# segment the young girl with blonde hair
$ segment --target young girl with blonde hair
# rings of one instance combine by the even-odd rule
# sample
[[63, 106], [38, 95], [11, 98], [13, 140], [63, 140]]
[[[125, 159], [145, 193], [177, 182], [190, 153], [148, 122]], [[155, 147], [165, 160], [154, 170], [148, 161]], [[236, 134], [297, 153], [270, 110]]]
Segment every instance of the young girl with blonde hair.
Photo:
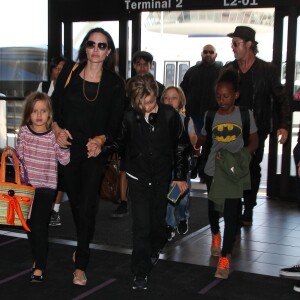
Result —
[[[189, 207], [190, 190], [191, 186], [190, 173], [189, 171], [187, 174], [187, 180], [189, 189], [186, 193], [181, 196], [176, 205], [172, 203], [168, 202], [167, 209], [166, 219], [167, 227], [167, 233], [168, 241], [171, 241], [175, 235], [175, 229], [180, 234], [186, 234], [188, 231]], [[194, 146], [197, 141], [197, 135], [195, 131], [194, 124], [191, 118], [186, 117], [184, 113], [185, 109], [186, 99], [184, 93], [180, 87], [172, 86], [168, 86], [163, 92], [161, 97], [161, 101], [166, 104], [171, 105], [174, 109], [178, 111], [183, 125], [184, 131], [183, 135], [185, 139], [184, 143], [189, 143]]]

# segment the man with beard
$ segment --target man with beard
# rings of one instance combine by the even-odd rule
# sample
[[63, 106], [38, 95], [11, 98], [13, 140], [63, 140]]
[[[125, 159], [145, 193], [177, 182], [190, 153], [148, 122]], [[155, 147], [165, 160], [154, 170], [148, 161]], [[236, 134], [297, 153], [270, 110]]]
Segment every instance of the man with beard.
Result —
[[261, 176], [261, 169], [260, 164], [263, 160], [265, 141], [270, 132], [277, 131], [278, 141], [281, 145], [287, 141], [290, 124], [290, 111], [289, 100], [285, 88], [281, 83], [276, 66], [257, 57], [258, 49], [257, 45], [258, 43], [255, 39], [255, 30], [250, 27], [244, 26], [237, 26], [234, 32], [226, 35], [232, 39], [231, 46], [235, 60], [227, 64], [224, 68], [234, 68], [239, 72], [240, 78], [240, 95], [237, 101], [237, 105], [246, 107], [253, 111], [254, 116], [258, 131], [259, 146], [252, 158], [250, 166], [251, 180], [251, 190], [244, 192], [244, 209], [242, 217], [242, 225], [247, 226], [252, 225], [253, 219], [253, 209], [256, 205], [256, 199], [259, 188]]
[[[186, 115], [190, 116], [194, 123], [197, 135], [199, 135], [204, 123], [204, 113], [208, 110], [214, 108], [216, 104], [214, 87], [221, 68], [221, 65], [215, 62], [217, 55], [215, 47], [209, 44], [204, 46], [201, 55], [202, 61], [189, 69], [184, 76], [183, 80], [180, 85], [184, 92], [187, 100], [186, 107]], [[205, 163], [200, 155], [195, 167], [192, 171], [191, 178], [197, 177], [197, 172], [201, 181], [203, 181], [203, 170]], [[199, 155], [199, 153], [195, 153], [195, 155]]]

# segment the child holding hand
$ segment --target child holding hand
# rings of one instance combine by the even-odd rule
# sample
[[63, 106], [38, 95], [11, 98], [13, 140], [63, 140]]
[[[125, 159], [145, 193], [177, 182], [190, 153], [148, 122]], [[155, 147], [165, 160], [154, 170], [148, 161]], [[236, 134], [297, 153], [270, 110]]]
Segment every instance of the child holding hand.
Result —
[[27, 223], [31, 231], [28, 235], [34, 261], [30, 278], [30, 282], [42, 282], [44, 277], [44, 273], [46, 266], [48, 247], [48, 227], [53, 203], [55, 199], [57, 184], [57, 166], [59, 161], [63, 165], [69, 164], [70, 156], [69, 148], [60, 148], [51, 129], [52, 125], [52, 111], [51, 100], [47, 94], [39, 92], [32, 92], [25, 100], [25, 104], [21, 126], [18, 134], [16, 150], [22, 165], [21, 173], [24, 177], [24, 169], [26, 169], [29, 184], [36, 188], [30, 219], [28, 219]]

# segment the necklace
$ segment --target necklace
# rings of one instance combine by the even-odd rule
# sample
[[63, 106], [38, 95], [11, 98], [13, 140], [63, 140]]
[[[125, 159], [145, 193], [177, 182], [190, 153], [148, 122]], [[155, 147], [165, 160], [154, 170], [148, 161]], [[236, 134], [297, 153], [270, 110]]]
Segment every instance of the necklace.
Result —
[[95, 101], [98, 96], [100, 83], [101, 81], [101, 77], [100, 75], [100, 79], [98, 83], [97, 90], [95, 97], [93, 99], [89, 99], [86, 95], [85, 90], [85, 69], [84, 67], [83, 74], [83, 94], [86, 100], [90, 102], [91, 102]]

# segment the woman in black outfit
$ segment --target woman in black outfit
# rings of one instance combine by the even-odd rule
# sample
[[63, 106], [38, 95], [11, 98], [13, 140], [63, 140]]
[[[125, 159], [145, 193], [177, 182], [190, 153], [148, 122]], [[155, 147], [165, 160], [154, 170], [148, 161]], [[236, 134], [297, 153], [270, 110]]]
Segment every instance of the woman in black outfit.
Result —
[[89, 260], [90, 253], [89, 245], [94, 233], [97, 204], [97, 196], [107, 156], [101, 155], [101, 149], [106, 140], [117, 135], [122, 116], [125, 96], [125, 89], [123, 80], [115, 73], [115, 46], [110, 34], [101, 28], [94, 28], [87, 33], [80, 46], [78, 57], [78, 66], [70, 63], [66, 63], [59, 77], [52, 97], [54, 110], [54, 130], [58, 144], [62, 147], [70, 147], [71, 157], [70, 163], [64, 169], [64, 175], [67, 194], [70, 202], [77, 233], [77, 246], [73, 256], [75, 267], [73, 283], [77, 285], [86, 285], [87, 280], [85, 273]]

